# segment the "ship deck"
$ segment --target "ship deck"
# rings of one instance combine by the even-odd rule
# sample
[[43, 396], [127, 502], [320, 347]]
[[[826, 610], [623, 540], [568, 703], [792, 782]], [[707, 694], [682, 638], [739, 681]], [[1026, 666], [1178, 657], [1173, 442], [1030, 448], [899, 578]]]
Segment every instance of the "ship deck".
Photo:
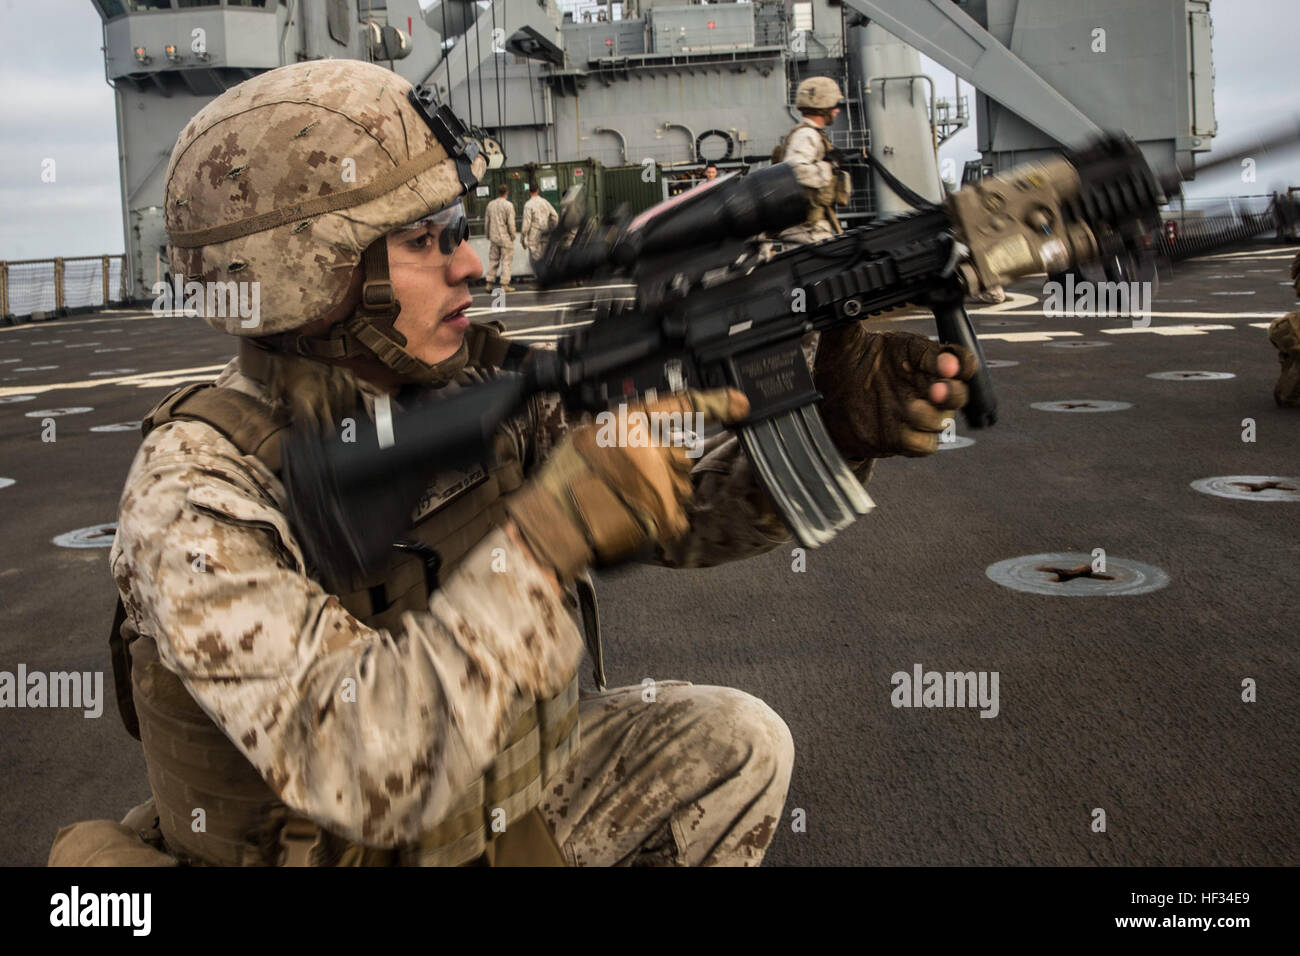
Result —
[[[1121, 319], [1047, 317], [1041, 280], [1018, 284], [1008, 304], [972, 310], [993, 368], [1001, 421], [988, 431], [956, 430], [975, 441], [922, 460], [895, 458], [879, 462], [869, 488], [878, 508], [793, 570], [792, 544], [744, 562], [693, 572], [632, 565], [600, 575], [598, 583], [610, 684], [638, 684], [648, 677], [738, 687], [767, 701], [790, 725], [797, 754], [790, 795], [767, 860], [771, 864], [1295, 864], [1300, 858], [1300, 647], [1300, 501], [1219, 498], [1193, 489], [1193, 481], [1222, 475], [1285, 479], [1300, 489], [1300, 409], [1278, 409], [1271, 395], [1279, 364], [1264, 330], [1271, 318], [1298, 307], [1286, 273], [1296, 249], [1261, 243], [1243, 251], [1180, 264], [1163, 277], [1146, 330]], [[115, 596], [106, 547], [60, 548], [55, 536], [112, 521], [139, 431], [93, 429], [137, 420], [171, 386], [214, 376], [231, 355], [230, 341], [194, 319], [115, 311], [0, 329], [0, 479], [5, 544], [0, 559], [0, 669], [104, 671], [103, 715], [90, 721], [72, 709], [0, 712], [0, 861], [42, 865], [57, 828], [76, 819], [119, 816], [149, 793], [140, 748], [117, 720], [106, 643]], [[1068, 581], [1045, 595], [1012, 590], [989, 579], [987, 568], [1006, 559], [1058, 551], [1089, 555], [1099, 547], [1118, 569], [1136, 561], [1166, 573], [1168, 585], [1146, 593], [1076, 596]], [[998, 716], [983, 719], [976, 708], [894, 708], [891, 674], [924, 670], [999, 673]], [[542, 343], [563, 330], [559, 305], [589, 291], [533, 293], [521, 287], [497, 313], [480, 290], [473, 317], [500, 318], [521, 341]], [[1045, 402], [1129, 404], [1119, 411], [1084, 414], [1037, 410]], [[43, 443], [41, 411], [85, 409], [55, 418], [56, 441]], [[894, 318], [890, 327], [931, 333], [929, 319]], [[1224, 372], [1234, 377], [1150, 378], [1175, 371]], [[806, 831], [791, 830], [794, 809], [805, 810]], [[1257, 685], [1257, 702], [1242, 700], [1246, 679]], [[1106, 811], [1106, 831], [1093, 831], [1096, 808]]]

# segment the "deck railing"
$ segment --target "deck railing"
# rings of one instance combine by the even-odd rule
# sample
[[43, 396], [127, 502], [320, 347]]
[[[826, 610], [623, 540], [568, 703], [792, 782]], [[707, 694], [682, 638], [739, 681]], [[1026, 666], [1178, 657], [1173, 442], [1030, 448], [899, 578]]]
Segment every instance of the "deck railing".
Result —
[[125, 255], [100, 255], [21, 260], [0, 260], [0, 322], [25, 317], [39, 320], [71, 311], [100, 307], [127, 300], [129, 293], [129, 274], [125, 268]]

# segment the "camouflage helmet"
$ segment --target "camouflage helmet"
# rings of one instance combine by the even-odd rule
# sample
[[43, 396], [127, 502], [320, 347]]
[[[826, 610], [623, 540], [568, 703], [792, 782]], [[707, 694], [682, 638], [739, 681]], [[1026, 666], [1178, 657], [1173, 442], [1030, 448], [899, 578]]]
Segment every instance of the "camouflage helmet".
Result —
[[809, 78], [800, 83], [797, 89], [795, 104], [795, 108], [822, 109], [828, 110], [839, 106], [843, 101], [843, 97], [837, 84], [832, 78], [819, 76]]
[[209, 103], [185, 126], [172, 153], [165, 184], [165, 221], [172, 272], [203, 282], [258, 282], [261, 317], [250, 329], [240, 316], [205, 315], [207, 322], [220, 330], [240, 336], [266, 336], [293, 330], [323, 316], [343, 302], [366, 249], [386, 234], [451, 204], [485, 172], [486, 160], [462, 133], [439, 128], [432, 111], [411, 99], [412, 84], [397, 74], [368, 62], [341, 59], [303, 62], [265, 72], [232, 88]]

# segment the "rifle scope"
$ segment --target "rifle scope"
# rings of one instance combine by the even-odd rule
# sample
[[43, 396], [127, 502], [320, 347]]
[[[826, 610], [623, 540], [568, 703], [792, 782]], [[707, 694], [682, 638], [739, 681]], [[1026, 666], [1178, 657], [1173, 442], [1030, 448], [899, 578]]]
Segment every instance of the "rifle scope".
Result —
[[745, 240], [766, 232], [776, 232], [803, 221], [808, 213], [804, 190], [788, 164], [776, 164], [740, 178], [732, 177], [696, 188], [657, 206], [625, 224], [599, 227], [566, 249], [553, 244], [536, 264], [539, 280], [543, 286], [584, 278], [605, 267], [627, 272], [641, 259], [680, 253], [692, 247], [713, 246], [727, 240]]

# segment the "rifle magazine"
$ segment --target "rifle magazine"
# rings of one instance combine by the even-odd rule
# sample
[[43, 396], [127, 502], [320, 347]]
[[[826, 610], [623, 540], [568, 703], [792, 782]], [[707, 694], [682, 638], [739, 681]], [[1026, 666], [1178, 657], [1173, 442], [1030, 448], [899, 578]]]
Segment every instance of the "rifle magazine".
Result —
[[802, 545], [814, 548], [826, 543], [861, 514], [868, 512], [875, 506], [833, 445], [816, 410], [810, 406], [802, 406], [739, 428], [741, 441], [765, 489]]

